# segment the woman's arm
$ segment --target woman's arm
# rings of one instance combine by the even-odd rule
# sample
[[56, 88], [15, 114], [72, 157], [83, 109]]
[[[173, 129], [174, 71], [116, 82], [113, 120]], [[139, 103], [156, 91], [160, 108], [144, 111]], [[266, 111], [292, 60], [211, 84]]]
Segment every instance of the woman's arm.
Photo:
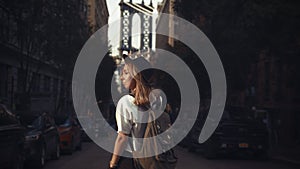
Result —
[[117, 164], [119, 159], [119, 155], [122, 154], [128, 141], [128, 136], [125, 134], [121, 132], [119, 132], [115, 142], [114, 152], [112, 156], [112, 158], [110, 162], [110, 168], [112, 168], [116, 167]]

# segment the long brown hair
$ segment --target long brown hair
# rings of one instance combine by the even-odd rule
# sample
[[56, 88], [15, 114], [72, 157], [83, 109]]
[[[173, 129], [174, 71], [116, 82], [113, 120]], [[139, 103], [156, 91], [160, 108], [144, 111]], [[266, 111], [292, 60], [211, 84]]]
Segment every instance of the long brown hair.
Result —
[[[127, 67], [128, 65], [128, 70], [130, 74], [135, 82], [135, 88], [131, 91], [135, 98], [134, 103], [135, 105], [140, 106], [148, 106], [150, 103], [149, 99], [149, 95], [151, 91], [151, 87], [147, 81], [145, 74], [145, 72], [146, 70], [140, 72], [140, 70], [138, 67], [140, 63], [135, 63], [135, 60], [130, 60], [132, 61], [126, 62]], [[148, 62], [143, 58], [138, 59], [138, 60], [144, 62]]]

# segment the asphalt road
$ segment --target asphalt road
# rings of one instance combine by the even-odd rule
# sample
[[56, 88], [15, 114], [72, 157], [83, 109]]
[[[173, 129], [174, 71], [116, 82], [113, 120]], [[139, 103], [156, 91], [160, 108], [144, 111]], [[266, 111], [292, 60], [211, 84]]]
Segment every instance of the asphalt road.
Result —
[[[211, 160], [202, 157], [201, 153], [193, 153], [189, 152], [184, 148], [177, 146], [175, 150], [179, 158], [177, 169], [296, 169], [297, 166], [290, 165], [286, 163], [277, 162], [272, 160], [262, 161], [246, 158], [237, 158], [221, 157], [217, 159]], [[84, 143], [81, 151], [77, 151], [70, 155], [62, 155], [59, 160], [51, 160], [46, 163], [45, 169], [107, 169], [108, 163], [110, 159], [110, 154], [96, 145], [92, 142], [88, 143]], [[26, 169], [33, 169], [30, 167], [26, 167]]]

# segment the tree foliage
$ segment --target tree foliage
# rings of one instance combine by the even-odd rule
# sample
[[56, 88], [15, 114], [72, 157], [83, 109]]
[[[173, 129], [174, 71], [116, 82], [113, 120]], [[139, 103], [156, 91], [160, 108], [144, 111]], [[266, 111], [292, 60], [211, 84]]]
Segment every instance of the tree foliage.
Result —
[[[70, 81], [74, 64], [78, 55], [90, 32], [89, 28], [87, 24], [86, 5], [84, 0], [29, 0], [25, 1], [15, 0], [0, 0], [1, 15], [4, 16], [1, 20], [0, 27], [0, 33], [4, 36], [0, 40], [2, 44], [9, 46], [14, 46], [19, 56], [19, 60], [20, 67], [18, 73], [18, 93], [23, 96], [20, 98], [20, 102], [25, 103], [32, 93], [32, 89], [37, 78], [35, 75], [39, 74], [42, 66], [47, 65], [57, 69], [57, 72], [52, 72], [57, 74], [58, 77], [64, 78], [65, 81]], [[63, 96], [55, 95], [57, 101], [63, 100]]]
[[[71, 0], [56, 0], [52, 1], [42, 0], [30, 0], [26, 1], [12, 0], [2, 0], [1, 5], [7, 12], [7, 18], [2, 19], [3, 26], [0, 28], [8, 27], [10, 31], [6, 39], [1, 39], [7, 44], [13, 45], [20, 50], [20, 65], [24, 73], [24, 78], [23, 82], [26, 83], [29, 79], [29, 71], [32, 71], [32, 64], [29, 58], [34, 58], [41, 61], [41, 63], [49, 63], [68, 71], [72, 70], [74, 63], [83, 44], [87, 39], [89, 35], [89, 29], [88, 31], [87, 21], [85, 17], [83, 1]], [[24, 91], [30, 92], [30, 86], [27, 90], [24, 84]], [[34, 71], [38, 72], [41, 65]]]
[[300, 39], [300, 2], [290, 0], [286, 1], [282, 0], [238, 0], [234, 1], [220, 0], [183, 0], [176, 3], [175, 9], [179, 14], [199, 27], [211, 40], [218, 52], [224, 65], [228, 80], [232, 79], [232, 88], [245, 89], [245, 81], [246, 76], [249, 72], [250, 64], [257, 59], [258, 54], [263, 50], [268, 50], [274, 57], [278, 57], [282, 60], [292, 60], [297, 59], [287, 54], [295, 51], [299, 51]]

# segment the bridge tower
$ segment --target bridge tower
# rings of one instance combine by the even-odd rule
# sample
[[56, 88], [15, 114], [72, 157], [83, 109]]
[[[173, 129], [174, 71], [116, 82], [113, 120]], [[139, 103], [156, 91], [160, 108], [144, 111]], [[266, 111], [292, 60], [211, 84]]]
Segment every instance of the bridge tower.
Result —
[[140, 44], [138, 50], [141, 52], [152, 51], [152, 37], [153, 21], [152, 17], [154, 10], [152, 0], [150, 0], [150, 4], [145, 4], [144, 0], [140, 3], [133, 3], [132, 0], [127, 1], [121, 0], [120, 5], [121, 14], [120, 33], [120, 57], [123, 50], [133, 50], [132, 38], [132, 34], [136, 32], [132, 32], [132, 28], [137, 25], [133, 25], [133, 15], [138, 14], [137, 16], [140, 18], [140, 24], [138, 24], [139, 27], [140, 25]]

